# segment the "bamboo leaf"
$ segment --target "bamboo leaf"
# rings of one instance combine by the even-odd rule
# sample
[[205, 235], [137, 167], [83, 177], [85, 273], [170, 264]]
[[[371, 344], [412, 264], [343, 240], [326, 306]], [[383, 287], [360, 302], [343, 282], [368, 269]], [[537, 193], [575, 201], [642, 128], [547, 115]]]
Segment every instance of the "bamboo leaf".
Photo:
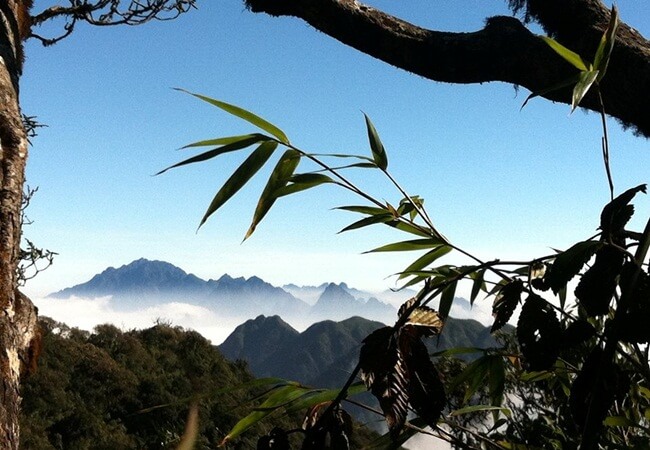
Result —
[[243, 149], [248, 147], [261, 141], [266, 141], [268, 137], [261, 135], [251, 135], [251, 138], [244, 139], [227, 144], [220, 147], [200, 154], [175, 164], [164, 169], [155, 174], [159, 175], [171, 169], [193, 163], [200, 162], [213, 158], [222, 154]]
[[500, 411], [510, 418], [511, 414], [511, 410], [507, 408], [489, 405], [474, 405], [455, 410], [456, 411], [450, 412], [450, 416], [456, 416], [471, 413], [485, 411]]
[[291, 149], [286, 151], [282, 156], [271, 174], [258, 202], [251, 224], [245, 236], [244, 240], [251, 236], [260, 222], [265, 216], [278, 198], [278, 190], [286, 186], [298, 165], [301, 157], [300, 153]]
[[426, 253], [419, 258], [410, 265], [400, 274], [398, 279], [401, 279], [413, 273], [413, 272], [417, 272], [429, 265], [441, 257], [445, 255], [451, 251], [451, 247], [445, 245], [441, 245]]
[[342, 206], [334, 208], [334, 209], [347, 211], [354, 212], [367, 215], [390, 214], [390, 213], [387, 209], [383, 208], [364, 206]]
[[202, 95], [190, 92], [183, 89], [176, 88], [176, 90], [186, 93], [213, 105], [229, 113], [246, 121], [278, 138], [279, 141], [284, 144], [289, 144], [289, 139], [281, 129], [251, 112], [248, 111], [240, 107], [230, 104]]
[[444, 243], [441, 240], [433, 238], [426, 239], [420, 239], [404, 241], [385, 245], [363, 253], [389, 252], [400, 251], [410, 251], [428, 249], [439, 246]]
[[338, 183], [328, 176], [323, 174], [313, 173], [307, 173], [303, 174], [297, 174], [290, 178], [290, 183], [278, 189], [275, 195], [279, 198], [285, 196], [313, 188], [320, 185], [329, 183], [336, 184]]
[[579, 81], [580, 77], [580, 73], [578, 73], [562, 81], [547, 88], [538, 91], [532, 92], [525, 100], [521, 107], [522, 110], [530, 100], [536, 97], [545, 95], [552, 92], [575, 85]]
[[594, 69], [599, 71], [597, 81], [600, 81], [604, 76], [608, 67], [609, 62], [615, 41], [615, 39], [619, 24], [618, 11], [615, 5], [613, 5], [611, 12], [610, 20], [607, 28], [602, 37], [595, 55], [594, 62]]
[[224, 184], [214, 197], [200, 223], [199, 228], [203, 225], [210, 216], [222, 206], [250, 180], [268, 160], [278, 145], [275, 141], [266, 141], [261, 144], [239, 167]]
[[[341, 389], [328, 389], [326, 390], [315, 390], [308, 393], [301, 398], [291, 403], [286, 409], [287, 413], [289, 413], [306, 409], [321, 403], [332, 401], [339, 395]], [[366, 385], [362, 382], [356, 382], [349, 387], [347, 393], [347, 398], [367, 391]]]
[[366, 123], [368, 136], [373, 157], [374, 163], [381, 169], [386, 171], [388, 164], [387, 156], [383, 145], [374, 126], [368, 116], [365, 113], [364, 115]]
[[582, 71], [588, 71], [589, 69], [581, 57], [581, 56], [565, 47], [561, 44], [555, 40], [547, 36], [539, 36], [545, 42], [559, 55], [568, 62], [578, 69]]
[[339, 231], [341, 233], [348, 231], [365, 227], [371, 225], [379, 223], [383, 223], [394, 220], [393, 214], [385, 214], [381, 215], [377, 215], [366, 217], [362, 219], [351, 224]]
[[457, 285], [457, 281], [454, 281], [442, 290], [439, 306], [439, 313], [441, 317], [445, 320], [449, 315], [450, 310], [453, 303], [455, 293]]
[[597, 70], [592, 70], [590, 71], [581, 72], [578, 83], [574, 87], [572, 99], [572, 112], [574, 111], [582, 100], [598, 77], [599, 71]]
[[218, 138], [200, 141], [189, 144], [182, 147], [181, 149], [193, 148], [197, 147], [210, 146], [218, 146], [227, 145], [253, 138], [262, 138], [259, 140], [266, 140], [270, 139], [269, 137], [258, 133], [252, 133], [254, 134], [241, 135]]
[[484, 280], [485, 270], [481, 270], [471, 274], [471, 278], [473, 278], [473, 283], [470, 298], [470, 304], [472, 307], [476, 298], [481, 290], [485, 290], [485, 284]]

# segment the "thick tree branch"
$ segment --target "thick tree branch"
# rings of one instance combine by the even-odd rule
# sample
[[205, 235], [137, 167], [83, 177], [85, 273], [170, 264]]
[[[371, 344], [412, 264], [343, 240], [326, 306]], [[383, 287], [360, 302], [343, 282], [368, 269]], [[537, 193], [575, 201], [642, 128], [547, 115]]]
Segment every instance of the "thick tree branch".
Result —
[[[395, 66], [432, 80], [454, 83], [476, 83], [499, 81], [520, 85], [534, 92], [551, 87], [573, 75], [575, 70], [552, 51], [517, 19], [510, 17], [490, 17], [482, 30], [469, 33], [451, 33], [424, 29], [353, 0], [246, 0], [247, 6], [254, 12], [262, 12], [275, 16], [292, 16], [302, 19], [317, 29], [349, 46]], [[650, 86], [650, 43], [628, 26], [623, 24], [613, 53], [609, 71], [602, 84], [602, 91], [607, 113], [646, 136], [650, 136], [650, 116], [647, 112], [647, 106], [650, 102], [650, 91], [645, 87]], [[565, 45], [590, 60], [609, 18], [609, 12], [599, 0], [528, 0], [528, 12], [530, 17], [540, 22], [550, 34], [554, 35]], [[570, 93], [566, 90], [545, 94], [548, 100], [570, 103]], [[586, 109], [599, 110], [597, 97], [588, 95], [582, 104]]]

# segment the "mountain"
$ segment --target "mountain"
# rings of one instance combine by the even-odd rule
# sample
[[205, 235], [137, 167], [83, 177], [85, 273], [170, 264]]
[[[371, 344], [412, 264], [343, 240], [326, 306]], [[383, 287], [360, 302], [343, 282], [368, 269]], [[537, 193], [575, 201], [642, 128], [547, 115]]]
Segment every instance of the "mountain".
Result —
[[72, 296], [88, 298], [111, 296], [111, 307], [120, 310], [130, 310], [170, 302], [189, 303], [209, 308], [221, 316], [245, 319], [259, 315], [279, 313], [286, 317], [304, 317], [309, 309], [308, 305], [280, 288], [273, 286], [257, 277], [245, 278], [233, 278], [226, 274], [215, 280], [206, 281], [167, 262], [140, 259], [118, 268], [108, 268], [87, 282], [50, 294], [50, 298], [68, 298]]
[[[110, 297], [110, 304], [113, 309], [123, 311], [140, 309], [170, 302], [187, 303], [208, 308], [220, 317], [227, 317], [242, 320], [264, 315], [269, 316], [277, 314], [289, 321], [305, 326], [310, 323], [327, 319], [342, 320], [356, 315], [384, 322], [391, 322], [395, 319], [396, 311], [394, 307], [375, 298], [362, 298], [354, 295], [371, 295], [349, 287], [345, 284], [326, 283], [317, 287], [300, 287], [288, 284], [287, 290], [274, 286], [255, 276], [246, 279], [242, 277], [235, 278], [225, 274], [217, 279], [204, 280], [167, 262], [139, 259], [118, 268], [109, 267], [86, 282], [51, 294], [48, 297], [65, 299], [73, 296], [83, 298]], [[311, 297], [309, 302], [298, 299], [291, 291], [301, 295], [308, 293]]]

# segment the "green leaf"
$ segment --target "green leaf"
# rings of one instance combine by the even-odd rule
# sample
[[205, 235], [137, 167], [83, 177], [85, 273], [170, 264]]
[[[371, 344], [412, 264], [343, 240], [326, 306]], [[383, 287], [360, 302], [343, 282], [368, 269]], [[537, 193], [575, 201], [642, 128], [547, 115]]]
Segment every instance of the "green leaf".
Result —
[[609, 416], [605, 418], [603, 424], [610, 427], [639, 427], [639, 424], [624, 416]]
[[203, 153], [180, 162], [166, 168], [155, 174], [159, 175], [173, 168], [197, 162], [201, 162], [226, 153], [243, 149], [248, 147], [261, 141], [267, 141], [268, 137], [261, 135], [251, 135], [251, 137], [233, 142]]
[[498, 411], [502, 412], [506, 416], [510, 417], [512, 414], [511, 410], [507, 408], [489, 405], [473, 405], [456, 410], [450, 413], [450, 416], [456, 416], [471, 413], [483, 411]]
[[484, 355], [467, 366], [465, 368], [462, 372], [452, 379], [448, 388], [448, 392], [452, 392], [464, 383], [468, 384], [463, 401], [466, 402], [473, 396], [476, 391], [486, 380], [490, 366], [490, 355]]
[[525, 100], [521, 107], [522, 110], [529, 101], [534, 98], [539, 96], [543, 96], [549, 93], [566, 88], [570, 86], [574, 86], [579, 81], [580, 77], [580, 73], [578, 73], [562, 81], [547, 88], [536, 91], [531, 93]]
[[574, 111], [582, 100], [598, 77], [599, 71], [594, 69], [593, 71], [589, 71], [581, 72], [579, 79], [575, 86], [573, 91], [572, 102], [572, 112]]
[[203, 225], [210, 216], [222, 206], [250, 180], [268, 160], [278, 145], [276, 141], [266, 141], [261, 144], [239, 167], [224, 184], [214, 197], [200, 223], [199, 228]]
[[555, 40], [547, 36], [540, 36], [540, 38], [546, 42], [555, 52], [568, 62], [578, 69], [582, 71], [588, 71], [589, 69], [581, 57], [581, 56], [565, 47], [561, 44]]
[[277, 389], [255, 410], [237, 422], [220, 444], [221, 446], [240, 435], [249, 428], [270, 414], [277, 409], [287, 405], [306, 394], [309, 390], [301, 386], [287, 385]]
[[419, 271], [432, 263], [452, 250], [452, 248], [446, 245], [441, 245], [426, 253], [419, 258], [410, 265], [400, 274], [398, 279], [401, 279], [415, 272]]
[[492, 355], [489, 364], [489, 396], [493, 406], [500, 406], [503, 401], [503, 396], [505, 388], [505, 374], [504, 361], [502, 357], [497, 355]]
[[333, 209], [348, 211], [367, 215], [390, 214], [390, 211], [384, 208], [373, 207], [363, 206], [344, 206], [340, 207], [337, 207]]
[[387, 214], [370, 216], [362, 219], [351, 224], [339, 231], [341, 233], [348, 231], [365, 227], [371, 225], [379, 223], [383, 223], [394, 220], [393, 214]]
[[389, 244], [364, 252], [365, 253], [404, 251], [410, 251], [428, 249], [436, 247], [444, 243], [441, 240], [433, 238], [429, 238], [427, 239], [418, 239], [405, 241]]
[[470, 305], [473, 306], [473, 304], [480, 291], [487, 289], [484, 280], [485, 270], [481, 270], [474, 272], [470, 276], [474, 279], [473, 283], [470, 298]]
[[597, 81], [599, 82], [604, 76], [606, 72], [612, 52], [619, 23], [618, 11], [615, 5], [613, 5], [611, 12], [610, 20], [607, 28], [602, 37], [595, 55], [594, 62], [594, 69], [599, 71]]
[[439, 314], [444, 321], [449, 315], [450, 310], [453, 303], [455, 293], [457, 285], [457, 281], [454, 281], [442, 290], [439, 306]]
[[[340, 392], [340, 389], [329, 389], [325, 390], [313, 390], [301, 398], [291, 403], [286, 409], [287, 413], [303, 410], [324, 402], [332, 401], [337, 398]], [[357, 382], [350, 386], [348, 389], [346, 398], [365, 392], [367, 392], [367, 388], [363, 382]]]
[[402, 231], [419, 236], [429, 238], [431, 237], [433, 233], [430, 234], [424, 231], [417, 227], [405, 222], [401, 221], [393, 221], [386, 224], [401, 231]]
[[193, 93], [183, 89], [176, 88], [176, 90], [189, 94], [204, 101], [248, 122], [278, 138], [279, 141], [284, 144], [289, 144], [289, 140], [285, 133], [276, 126], [256, 115], [240, 107], [230, 104], [202, 95]]
[[200, 141], [183, 146], [181, 149], [193, 148], [197, 147], [210, 146], [218, 146], [227, 145], [242, 141], [245, 141], [252, 138], [260, 138], [260, 140], [266, 140], [270, 139], [269, 137], [258, 133], [252, 133], [254, 134], [241, 135], [218, 138]]
[[440, 351], [432, 354], [431, 356], [437, 357], [442, 356], [453, 356], [457, 354], [478, 353], [484, 353], [486, 349], [475, 347], [456, 347], [449, 349]]
[[368, 116], [364, 113], [367, 129], [368, 136], [373, 157], [373, 159], [376, 164], [380, 169], [386, 171], [388, 164], [387, 156], [383, 145], [374, 126]]
[[278, 190], [286, 186], [298, 165], [301, 157], [300, 153], [295, 150], [289, 149], [282, 155], [271, 174], [258, 202], [251, 224], [245, 236], [244, 240], [251, 236], [260, 222], [268, 212], [278, 197]]
[[567, 250], [561, 253], [556, 257], [549, 274], [549, 283], [554, 293], [558, 293], [571, 279], [579, 273], [582, 268], [603, 244], [601, 242], [589, 240], [577, 243]]
[[290, 183], [278, 189], [278, 191], [274, 194], [278, 197], [281, 197], [310, 189], [317, 186], [329, 183], [336, 184], [338, 183], [328, 176], [323, 174], [313, 173], [306, 173], [304, 174], [297, 174], [290, 178]]

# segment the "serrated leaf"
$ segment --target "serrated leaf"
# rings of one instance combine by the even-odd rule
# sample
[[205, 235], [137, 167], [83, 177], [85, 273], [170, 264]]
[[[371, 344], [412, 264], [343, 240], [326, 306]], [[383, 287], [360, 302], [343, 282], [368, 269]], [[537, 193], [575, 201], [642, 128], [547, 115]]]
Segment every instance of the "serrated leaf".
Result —
[[437, 247], [426, 253], [412, 263], [400, 274], [398, 279], [401, 279], [411, 274], [411, 273], [419, 271], [434, 262], [438, 259], [450, 252], [452, 248], [446, 245], [442, 245]]
[[420, 335], [430, 336], [439, 334], [442, 330], [444, 323], [439, 314], [433, 309], [425, 306], [421, 306], [412, 310], [405, 324], [408, 325], [417, 327]]
[[615, 4], [613, 5], [607, 30], [604, 32], [595, 55], [594, 62], [594, 69], [599, 70], [599, 75], [597, 81], [600, 81], [604, 76], [608, 67], [609, 62], [615, 41], [617, 31], [619, 24], [618, 11]]
[[571, 111], [573, 112], [577, 107], [589, 90], [598, 77], [599, 71], [597, 70], [591, 70], [589, 71], [581, 72], [578, 81], [574, 87], [572, 97], [572, 107]]
[[374, 163], [381, 169], [386, 171], [388, 164], [387, 156], [383, 145], [374, 126], [368, 116], [365, 113], [364, 115], [366, 123], [368, 136], [373, 157]]
[[441, 294], [439, 305], [439, 313], [441, 317], [445, 320], [449, 315], [450, 310], [453, 303], [455, 293], [457, 285], [457, 281], [453, 281], [447, 286], [443, 290]]
[[252, 135], [252, 137], [227, 144], [220, 147], [200, 154], [177, 163], [164, 169], [154, 175], [159, 175], [171, 169], [182, 166], [198, 162], [202, 162], [220, 155], [226, 153], [243, 149], [262, 141], [267, 141], [268, 137], [261, 135]]
[[257, 204], [251, 224], [245, 236], [244, 240], [251, 236], [257, 226], [265, 216], [278, 198], [278, 190], [286, 186], [298, 165], [301, 157], [300, 153], [294, 150], [290, 149], [282, 155], [271, 174]]
[[240, 107], [230, 104], [202, 95], [190, 92], [186, 90], [177, 88], [176, 90], [189, 94], [204, 101], [248, 122], [278, 138], [279, 141], [285, 144], [289, 144], [289, 139], [281, 129], [251, 112], [248, 111]]
[[527, 370], [538, 371], [549, 369], [555, 362], [559, 354], [562, 334], [562, 329], [555, 313], [548, 303], [536, 294], [531, 294], [527, 299], [522, 308], [519, 318], [516, 331], [519, 344], [524, 357]]
[[404, 241], [385, 245], [365, 252], [363, 253], [390, 252], [398, 251], [399, 252], [429, 249], [445, 244], [440, 239], [430, 238], [425, 239], [420, 239]]
[[566, 284], [578, 274], [582, 268], [591, 258], [603, 244], [598, 241], [584, 241], [576, 244], [564, 252], [560, 253], [556, 258], [554, 262], [551, 270], [548, 275], [550, 287], [552, 288], [553, 292], [557, 294], [562, 287], [566, 286]]
[[566, 61], [578, 69], [582, 71], [588, 71], [589, 69], [587, 65], [583, 60], [581, 56], [569, 49], [564, 46], [555, 40], [547, 36], [540, 36], [541, 39], [548, 45], [559, 55]]
[[240, 166], [222, 186], [213, 199], [202, 219], [199, 226], [200, 227], [205, 223], [208, 218], [222, 206], [248, 182], [268, 160], [278, 146], [277, 142], [267, 141], [261, 144]]
[[494, 318], [494, 322], [490, 331], [492, 334], [502, 328], [508, 321], [511, 317], [515, 309], [519, 302], [524, 288], [523, 283], [520, 279], [516, 279], [511, 282], [503, 286], [493, 303], [492, 312]]

